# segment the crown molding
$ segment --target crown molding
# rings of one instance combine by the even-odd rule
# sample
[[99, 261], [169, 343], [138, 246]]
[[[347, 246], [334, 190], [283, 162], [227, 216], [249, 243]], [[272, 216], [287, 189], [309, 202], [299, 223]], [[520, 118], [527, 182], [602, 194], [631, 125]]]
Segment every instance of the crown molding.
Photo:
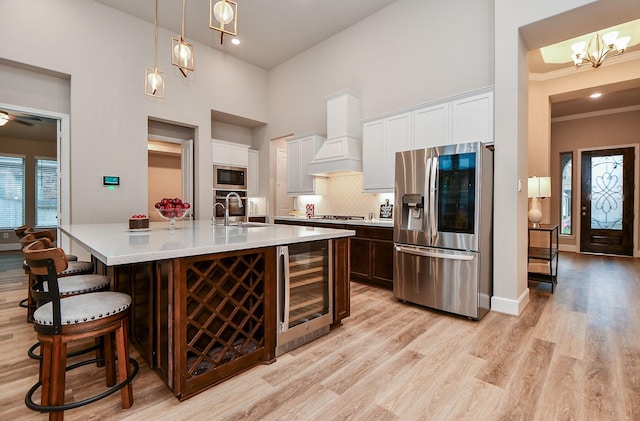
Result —
[[591, 112], [571, 115], [567, 116], [552, 118], [551, 121], [552, 123], [568, 121], [594, 117], [615, 114], [636, 111], [640, 110], [640, 105], [632, 105], [634, 106], [623, 107], [610, 109]]

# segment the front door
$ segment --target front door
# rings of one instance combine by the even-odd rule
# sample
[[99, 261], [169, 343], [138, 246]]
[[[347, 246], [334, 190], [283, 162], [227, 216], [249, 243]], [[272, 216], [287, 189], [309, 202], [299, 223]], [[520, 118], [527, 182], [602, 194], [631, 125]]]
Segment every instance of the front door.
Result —
[[581, 251], [598, 253], [622, 255], [633, 255], [633, 219], [634, 187], [634, 148], [618, 148], [609, 150], [586, 151], [582, 153], [581, 223]]

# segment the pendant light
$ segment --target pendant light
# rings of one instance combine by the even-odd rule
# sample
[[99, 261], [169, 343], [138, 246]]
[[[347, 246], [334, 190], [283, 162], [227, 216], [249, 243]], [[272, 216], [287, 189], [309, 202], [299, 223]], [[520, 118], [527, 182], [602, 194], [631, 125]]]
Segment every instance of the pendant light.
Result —
[[210, 18], [209, 27], [220, 32], [220, 43], [223, 44], [223, 37], [225, 33], [233, 36], [237, 36], [237, 3], [231, 0], [219, 0], [214, 5], [214, 0], [210, 0]]
[[185, 0], [182, 0], [182, 29], [180, 38], [172, 37], [171, 64], [179, 68], [184, 77], [188, 77], [186, 71], [194, 71], [194, 47], [185, 41], [184, 36], [185, 12]]
[[154, 29], [155, 33], [154, 54], [154, 68], [145, 67], [145, 95], [146, 95], [158, 98], [164, 98], [165, 94], [165, 82], [164, 73], [158, 71], [157, 65], [157, 61], [158, 41], [157, 43], [158, 33], [157, 25], [158, 17], [158, 0], [155, 0], [155, 18]]

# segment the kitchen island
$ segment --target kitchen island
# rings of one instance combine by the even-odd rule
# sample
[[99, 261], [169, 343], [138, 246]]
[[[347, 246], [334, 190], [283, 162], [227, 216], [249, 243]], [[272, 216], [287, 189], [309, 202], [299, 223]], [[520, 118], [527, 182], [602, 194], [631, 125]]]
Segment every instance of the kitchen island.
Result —
[[181, 401], [257, 364], [275, 362], [276, 330], [276, 246], [322, 240], [332, 241], [334, 326], [349, 315], [348, 274], [348, 239], [355, 231], [252, 223], [245, 226], [211, 226], [210, 221], [185, 221], [176, 223], [175, 229], [170, 229], [168, 223], [152, 222], [148, 230], [129, 230], [126, 223], [104, 224], [76, 224], [60, 226], [61, 232], [90, 252], [99, 272], [109, 275], [113, 281], [113, 289], [130, 294], [132, 298], [130, 334], [131, 342]]

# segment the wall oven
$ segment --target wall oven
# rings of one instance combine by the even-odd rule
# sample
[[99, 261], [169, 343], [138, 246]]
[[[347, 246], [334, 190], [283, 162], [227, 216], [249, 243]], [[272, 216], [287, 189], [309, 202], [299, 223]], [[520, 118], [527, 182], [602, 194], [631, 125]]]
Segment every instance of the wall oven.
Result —
[[247, 206], [247, 190], [214, 190], [214, 203], [213, 205], [215, 214], [213, 215], [217, 219], [224, 218], [225, 212], [223, 206], [216, 206], [215, 203], [221, 203], [224, 207], [226, 196], [230, 193], [235, 192], [241, 197], [242, 207], [240, 207], [238, 201], [234, 195], [229, 198], [229, 213], [230, 221], [239, 221], [246, 222]]
[[276, 357], [328, 333], [333, 316], [332, 305], [332, 290], [331, 243], [327, 239], [318, 241], [293, 244], [278, 247], [278, 274], [277, 278], [278, 306], [277, 336]]
[[247, 190], [247, 167], [239, 167], [220, 165], [213, 165], [213, 189], [240, 190]]

